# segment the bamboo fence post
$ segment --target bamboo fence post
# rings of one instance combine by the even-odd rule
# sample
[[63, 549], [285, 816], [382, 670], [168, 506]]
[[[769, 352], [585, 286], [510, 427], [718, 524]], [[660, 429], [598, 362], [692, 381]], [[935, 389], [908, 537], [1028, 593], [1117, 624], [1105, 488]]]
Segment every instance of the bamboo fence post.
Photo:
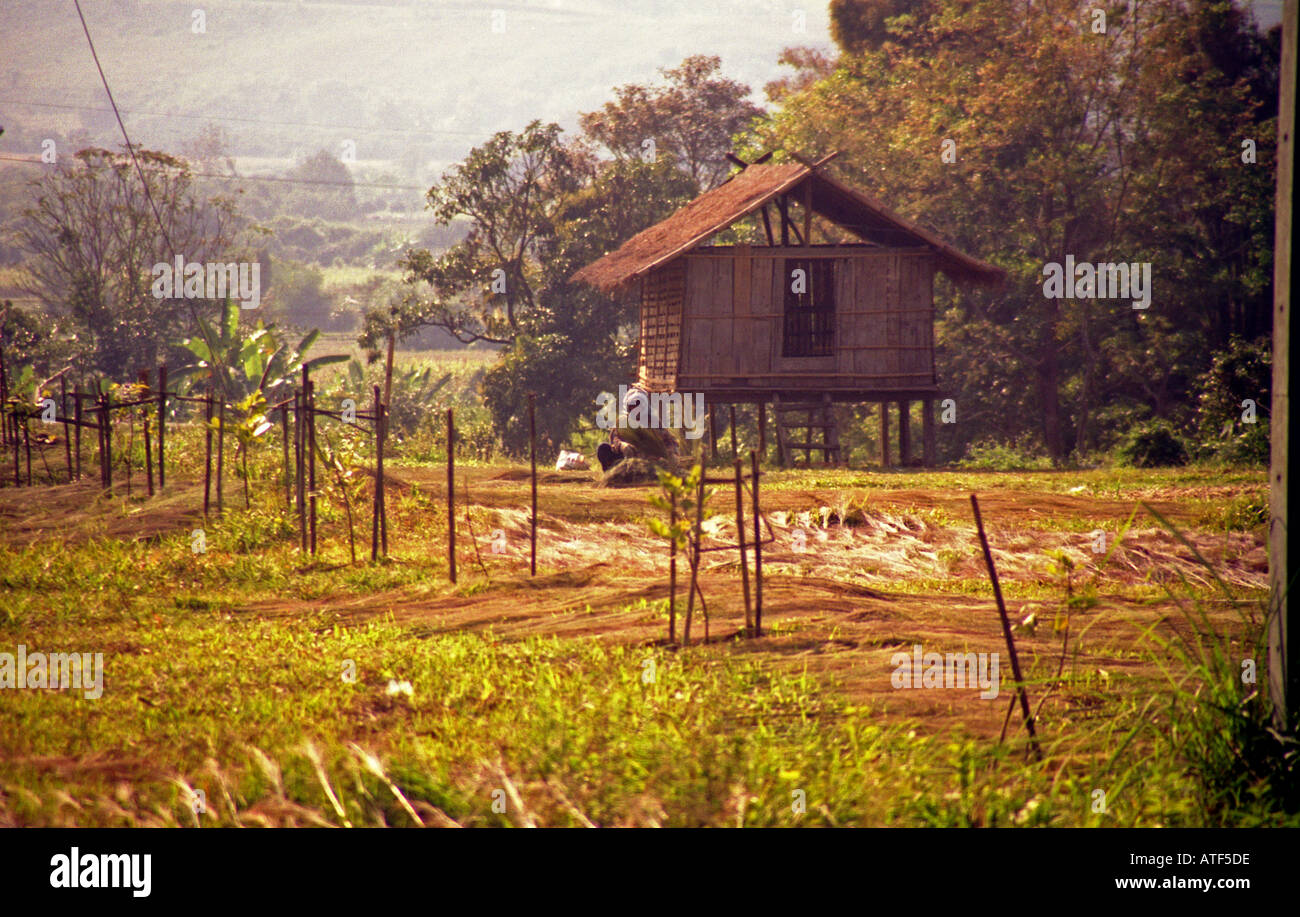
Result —
[[145, 452], [145, 460], [147, 476], [147, 495], [150, 497], [154, 496], [152, 453], [150, 433], [147, 412], [143, 418], [143, 433]]
[[282, 441], [283, 475], [286, 498], [286, 507], [292, 510], [293, 504], [289, 459], [289, 435], [288, 406], [287, 400], [280, 405]]
[[[675, 599], [676, 595], [677, 553], [677, 541], [675, 535], [670, 536], [670, 575], [669, 614], [670, 618], [669, 627], [669, 643], [676, 643], [675, 625], [676, 621]], [[677, 495], [674, 491], [670, 496], [670, 515], [669, 524], [670, 534], [677, 522]]]
[[204, 515], [205, 521], [209, 515], [210, 503], [212, 466], [212, 427], [213, 407], [212, 392], [214, 386], [210, 385], [204, 402], [205, 408], [205, 463], [204, 486]]
[[697, 586], [702, 522], [702, 510], [705, 470], [705, 466], [701, 464], [699, 477], [696, 490], [696, 515], [692, 543], [688, 545], [688, 549], [691, 553], [690, 557], [691, 573], [687, 607], [684, 625], [683, 643], [688, 646], [690, 642], [690, 629], [692, 621], [695, 596]]
[[747, 558], [744, 512], [742, 460], [737, 456], [733, 459], [734, 471], [734, 482], [736, 513], [736, 521], [742, 580], [746, 628], [747, 632], [752, 636], [753, 630], [752, 610]]
[[294, 451], [295, 471], [295, 490], [297, 506], [298, 525], [300, 534], [300, 551], [305, 554], [308, 548], [307, 531], [305, 481], [303, 448], [305, 441], [305, 414], [304, 391], [297, 391], [294, 397], [295, 425]]
[[379, 440], [379, 397], [378, 386], [374, 386], [374, 404], [376, 451], [376, 464], [372, 498], [371, 562], [377, 561], [379, 553], [380, 533], [380, 511], [379, 507], [382, 483], [382, 470]]
[[106, 489], [111, 489], [113, 482], [112, 447], [112, 440], [111, 391], [101, 395], [101, 424], [104, 446], [104, 463], [105, 485]]
[[217, 512], [218, 516], [222, 516], [224, 512], [224, 445], [225, 423], [225, 397], [223, 392], [217, 406], [218, 416], [217, 447], [216, 482]]
[[754, 532], [755, 575], [755, 637], [761, 637], [762, 601], [762, 553], [761, 522], [759, 492], [759, 456], [757, 452], [750, 450], [752, 478], [752, 509]]
[[24, 414], [22, 425], [22, 436], [25, 454], [26, 482], [26, 486], [32, 487], [31, 452], [29, 423], [30, 417], [26, 414]]
[[5, 416], [5, 425], [13, 446], [14, 487], [21, 486], [20, 467], [20, 437], [18, 433], [18, 425], [16, 406], [15, 410]]
[[82, 397], [79, 385], [74, 385], [73, 405], [74, 417], [75, 457], [75, 479], [80, 480], [82, 476], [81, 463], [81, 431], [83, 414], [82, 407]]
[[1023, 716], [1030, 739], [1032, 749], [1037, 757], [1041, 758], [1041, 750], [1038, 744], [1026, 688], [1023, 681], [1009, 618], [1007, 614], [996, 570], [985, 532], [976, 495], [971, 494], [970, 499], [984, 556], [992, 584], [1004, 634], [1012, 666], [1013, 675], [1017, 684], [1017, 691]]
[[454, 458], [455, 436], [453, 408], [448, 408], [446, 412], [447, 475], [448, 507], [448, 555], [450, 582], [456, 584], [455, 527], [454, 502]]
[[69, 483], [72, 481], [72, 467], [70, 430], [68, 408], [68, 398], [66, 374], [60, 374], [60, 411], [63, 426], [65, 449], [65, 458]]
[[307, 464], [309, 497], [308, 503], [309, 513], [309, 531], [310, 552], [314, 557], [317, 553], [317, 498], [316, 457], [316, 416], [314, 396], [314, 382], [309, 380], [306, 383], [306, 397], [307, 401], [306, 416], [306, 431], [308, 439], [305, 444]]
[[380, 387], [376, 384], [373, 388], [376, 446], [376, 477], [374, 489], [374, 499], [372, 529], [372, 560], [376, 560], [381, 549], [384, 556], [387, 557], [387, 548], [384, 517], [385, 510], [384, 452], [385, 438], [384, 407], [381, 397]]
[[[386, 480], [381, 468], [380, 483], [381, 487], [380, 512], [380, 523], [381, 547], [385, 559], [388, 552], [387, 531], [386, 494]], [[388, 414], [387, 401], [380, 403], [379, 414], [381, 425], [381, 436], [380, 440], [381, 460], [386, 447]]]
[[134, 443], [134, 408], [127, 408], [128, 426], [128, 437], [126, 447], [124, 451], [126, 474], [126, 491], [127, 499], [132, 495], [132, 467], [131, 460]]
[[285, 401], [279, 408], [279, 449], [283, 458], [283, 466], [285, 466], [285, 505], [289, 510], [294, 509], [294, 490], [289, 472], [289, 402]]
[[530, 528], [530, 576], [536, 576], [537, 526], [537, 474], [536, 451], [535, 422], [535, 395], [531, 392], [528, 397], [529, 405], [530, 460], [531, 464], [531, 505]]
[[165, 485], [165, 444], [168, 368], [165, 363], [158, 368], [158, 466], [158, 487], [161, 492]]

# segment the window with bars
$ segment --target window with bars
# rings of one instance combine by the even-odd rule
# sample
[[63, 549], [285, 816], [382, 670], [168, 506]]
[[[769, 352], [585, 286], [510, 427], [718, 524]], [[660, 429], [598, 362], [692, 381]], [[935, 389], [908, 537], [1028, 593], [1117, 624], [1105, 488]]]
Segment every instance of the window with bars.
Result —
[[785, 261], [784, 329], [782, 353], [784, 357], [812, 357], [834, 355], [835, 304], [834, 299], [834, 262], [829, 259], [805, 259], [793, 258]]

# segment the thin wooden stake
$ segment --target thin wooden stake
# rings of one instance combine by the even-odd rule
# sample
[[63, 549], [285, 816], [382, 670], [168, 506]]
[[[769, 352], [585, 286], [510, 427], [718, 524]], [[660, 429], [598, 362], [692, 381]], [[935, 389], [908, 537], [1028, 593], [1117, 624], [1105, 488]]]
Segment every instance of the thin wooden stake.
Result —
[[763, 596], [761, 519], [759, 493], [759, 454], [752, 450], [750, 454], [752, 477], [751, 475], [752, 510], [754, 533], [755, 575], [755, 624], [754, 637], [761, 637], [762, 603]]
[[217, 405], [218, 419], [217, 444], [216, 483], [217, 513], [221, 517], [224, 512], [224, 436], [226, 427], [225, 422], [225, 400], [224, 393]]
[[289, 435], [288, 404], [286, 402], [281, 404], [280, 412], [281, 416], [282, 449], [284, 484], [286, 496], [286, 506], [291, 510], [293, 506], [292, 483], [289, 461]]
[[24, 414], [22, 425], [22, 435], [25, 452], [26, 484], [28, 487], [32, 487], [31, 450], [29, 424], [29, 416]]
[[746, 630], [748, 634], [753, 635], [753, 621], [747, 557], [743, 492], [743, 462], [738, 456], [733, 459], [734, 471], [734, 483], [736, 510], [736, 520], [745, 612]]
[[150, 431], [147, 414], [143, 418], [143, 432], [145, 451], [145, 459], [147, 478], [147, 495], [150, 497], [154, 496], [153, 467], [152, 458], [152, 451]]
[[1041, 750], [1038, 744], [1026, 688], [1023, 682], [1010, 622], [1005, 606], [998, 577], [985, 532], [976, 495], [971, 494], [971, 501], [978, 532], [1001, 620], [1003, 631], [1009, 654], [1023, 716], [1035, 756], [1041, 759]]
[[104, 458], [105, 488], [111, 490], [113, 482], [112, 437], [111, 391], [102, 395], [102, 428], [104, 439]]
[[165, 443], [167, 399], [168, 367], [164, 364], [158, 368], [158, 485], [160, 492], [165, 486]]
[[[385, 422], [384, 415], [384, 405], [380, 398], [380, 386], [374, 385], [373, 391], [375, 410], [376, 440], [377, 447], [376, 461], [375, 510], [373, 526], [384, 556], [388, 556], [384, 522], [385, 492], [384, 469]], [[372, 543], [372, 560], [376, 552], [376, 546]]]
[[212, 384], [209, 388], [205, 403], [205, 464], [204, 487], [204, 502], [203, 509], [205, 521], [207, 519], [210, 509], [211, 480], [212, 474], [212, 425], [213, 411]]
[[[669, 628], [669, 643], [676, 643], [675, 627], [676, 623], [676, 611], [675, 607], [677, 570], [677, 537], [673, 534], [670, 538], [670, 581], [669, 610], [670, 619]], [[677, 516], [677, 493], [672, 492], [670, 502], [670, 510], [669, 527], [670, 531], [676, 526]]]
[[530, 553], [530, 576], [536, 576], [537, 499], [537, 476], [535, 422], [535, 395], [530, 393], [528, 397], [529, 403], [529, 422], [531, 477]]
[[455, 437], [453, 409], [448, 408], [446, 412], [447, 477], [448, 511], [448, 558], [450, 582], [456, 584], [456, 575], [454, 489], [454, 459]]
[[371, 562], [377, 562], [379, 554], [380, 534], [380, 516], [381, 478], [379, 460], [379, 405], [378, 390], [376, 385], [374, 393], [375, 400], [374, 404], [375, 422], [376, 456], [375, 477], [372, 492], [371, 558]]
[[81, 460], [81, 452], [82, 402], [80, 386], [75, 384], [73, 400], [74, 422], [73, 434], [75, 438], [75, 477], [79, 481], [82, 477]]
[[300, 551], [305, 554], [308, 549], [308, 539], [306, 515], [306, 504], [304, 446], [306, 440], [305, 431], [305, 389], [294, 393], [295, 425], [294, 454], [295, 468], [295, 486], [298, 522], [300, 537]]
[[692, 544], [688, 544], [688, 548], [691, 552], [691, 575], [687, 609], [685, 619], [683, 641], [685, 645], [689, 645], [694, 602], [697, 586], [701, 535], [702, 529], [702, 511], [705, 469], [702, 463], [696, 490], [696, 517], [693, 529], [693, 537]]
[[317, 449], [314, 381], [306, 380], [306, 421], [307, 441], [304, 445], [306, 454], [309, 495], [308, 503], [309, 517], [309, 540], [310, 552], [313, 557], [317, 554], [317, 500], [316, 453]]
[[60, 413], [63, 419], [63, 426], [65, 449], [65, 459], [69, 483], [73, 480], [73, 467], [71, 453], [71, 444], [68, 407], [67, 379], [65, 374], [60, 374], [60, 381], [61, 396], [60, 401]]

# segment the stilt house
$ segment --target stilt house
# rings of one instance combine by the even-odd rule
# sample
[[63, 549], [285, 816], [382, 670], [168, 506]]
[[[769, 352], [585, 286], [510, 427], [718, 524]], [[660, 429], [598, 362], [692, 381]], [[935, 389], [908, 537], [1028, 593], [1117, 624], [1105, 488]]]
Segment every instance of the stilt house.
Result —
[[[640, 304], [639, 385], [649, 391], [702, 393], [710, 405], [753, 403], [759, 407], [760, 439], [765, 438], [766, 404], [774, 403], [781, 463], [800, 450], [810, 459], [819, 450], [827, 463], [841, 459], [832, 402], [880, 404], [882, 463], [889, 464], [889, 404], [898, 404], [900, 461], [910, 464], [909, 409], [915, 400], [924, 403], [923, 450], [926, 465], [934, 462], [934, 401], [943, 396], [935, 368], [933, 282], [937, 270], [959, 283], [998, 283], [1004, 272], [959, 250], [827, 174], [820, 163], [749, 164], [727, 181], [574, 274], [574, 278], [607, 292], [638, 291]], [[713, 236], [751, 215], [760, 215], [766, 244], [710, 245]], [[813, 243], [814, 217], [841, 229], [822, 235], [851, 242]]]

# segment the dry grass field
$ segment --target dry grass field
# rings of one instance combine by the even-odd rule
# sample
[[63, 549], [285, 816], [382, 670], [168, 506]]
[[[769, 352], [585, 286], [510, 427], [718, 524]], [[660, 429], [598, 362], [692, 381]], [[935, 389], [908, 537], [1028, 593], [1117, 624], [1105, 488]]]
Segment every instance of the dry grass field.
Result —
[[[479, 463], [457, 468], [457, 585], [448, 582], [445, 469], [439, 465], [395, 464], [388, 479], [390, 559], [370, 564], [368, 508], [358, 514], [358, 564], [351, 563], [344, 510], [323, 498], [317, 557], [303, 556], [270, 464], [247, 510], [236, 482], [226, 482], [226, 515], [202, 520], [202, 488], [183, 445], [164, 494], [146, 499], [137, 469], [131, 497], [102, 495], [92, 482], [0, 490], [0, 650], [104, 652], [104, 694], [98, 701], [55, 689], [0, 692], [0, 821], [9, 824], [1205, 824], [1215, 819], [1170, 745], [1169, 725], [1202, 678], [1185, 649], [1210, 644], [1236, 660], [1256, 657], [1267, 564], [1260, 514], [1264, 473], [1221, 469], [1105, 470], [1016, 473], [813, 469], [765, 472], [762, 509], [774, 539], [763, 550], [763, 636], [747, 637], [737, 552], [705, 553], [700, 580], [708, 618], [697, 608], [690, 647], [668, 643], [668, 544], [649, 530], [653, 486], [599, 487], [592, 472], [540, 472], [537, 577], [528, 575], [529, 478], [526, 466]], [[891, 657], [919, 645], [927, 652], [1001, 654], [1001, 693], [985, 700], [978, 688], [897, 689]], [[979, 495], [1045, 757], [1029, 759], [999, 618], [970, 513], [969, 493]], [[735, 542], [733, 495], [724, 487], [705, 508], [705, 547]], [[688, 570], [681, 563], [677, 599], [679, 638]], [[1105, 812], [1091, 805], [1095, 788], [1108, 791]], [[195, 528], [205, 531], [205, 552], [192, 551]]]

